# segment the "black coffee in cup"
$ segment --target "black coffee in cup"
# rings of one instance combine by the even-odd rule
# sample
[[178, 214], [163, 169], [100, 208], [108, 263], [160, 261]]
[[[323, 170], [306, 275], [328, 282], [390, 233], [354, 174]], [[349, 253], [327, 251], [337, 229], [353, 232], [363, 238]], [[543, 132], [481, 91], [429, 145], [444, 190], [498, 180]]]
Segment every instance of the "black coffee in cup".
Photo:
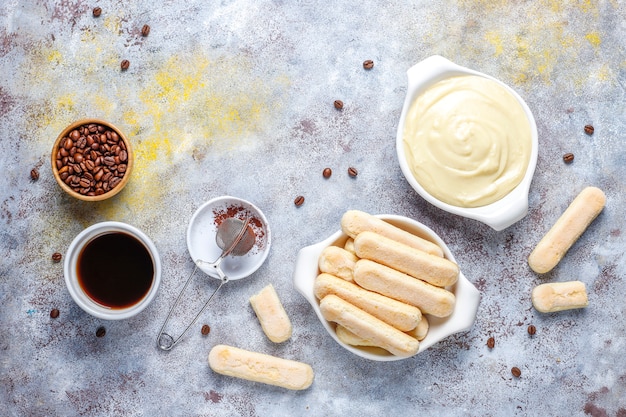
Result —
[[154, 262], [146, 246], [134, 236], [123, 232], [113, 232], [96, 236], [85, 245], [78, 257], [77, 269], [78, 283], [86, 294], [95, 302], [103, 306], [113, 309], [122, 309], [130, 307], [138, 303], [148, 294], [154, 279]]

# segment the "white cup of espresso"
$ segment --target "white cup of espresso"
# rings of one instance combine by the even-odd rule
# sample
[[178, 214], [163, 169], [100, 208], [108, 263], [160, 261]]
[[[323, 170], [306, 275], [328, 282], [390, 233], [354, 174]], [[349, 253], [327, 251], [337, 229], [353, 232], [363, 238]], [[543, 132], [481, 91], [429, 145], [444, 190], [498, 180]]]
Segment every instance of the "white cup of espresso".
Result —
[[85, 229], [74, 238], [67, 251], [64, 264], [65, 281], [70, 294], [74, 301], [86, 312], [101, 319], [114, 320], [124, 319], [134, 316], [146, 308], [156, 295], [161, 279], [161, 268], [160, 259], [156, 246], [143, 232], [133, 226], [119, 222], [108, 221], [95, 224]]

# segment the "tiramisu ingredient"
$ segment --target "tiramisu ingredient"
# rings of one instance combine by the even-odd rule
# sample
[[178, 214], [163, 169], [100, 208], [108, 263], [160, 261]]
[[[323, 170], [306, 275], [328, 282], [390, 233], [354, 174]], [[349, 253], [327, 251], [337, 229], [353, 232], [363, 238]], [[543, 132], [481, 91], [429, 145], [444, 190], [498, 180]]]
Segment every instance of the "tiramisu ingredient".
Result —
[[344, 105], [342, 101], [340, 100], [335, 100], [334, 103], [334, 107], [339, 110], [343, 109], [343, 105]]
[[54, 319], [58, 318], [60, 313], [58, 309], [55, 308], [50, 311], [50, 317]]
[[105, 336], [106, 335], [106, 331], [105, 327], [101, 326], [97, 328], [96, 333], [96, 337], [100, 338]]
[[294, 199], [294, 203], [296, 207], [299, 207], [303, 205], [305, 200], [304, 196], [300, 195]]
[[368, 59], [363, 62], [363, 67], [368, 70], [373, 68], [374, 67], [374, 63], [373, 61]]
[[542, 284], [537, 286], [533, 289], [531, 297], [533, 305], [537, 311], [544, 313], [548, 313], [587, 307], [588, 305], [588, 300], [585, 283], [578, 281], [569, 281], [567, 282], [555, 282]]
[[100, 7], [95, 7], [92, 12], [93, 16], [95, 17], [99, 17], [101, 16], [102, 10]]
[[357, 169], [353, 167], [349, 167], [348, 170], [348, 175], [353, 178], [357, 177], [358, 173], [358, 171]]
[[124, 59], [123, 61], [122, 59], [120, 66], [123, 71], [127, 70], [129, 68], [130, 64], [129, 60]]
[[512, 367], [511, 370], [512, 375], [517, 378], [519, 378], [521, 375], [521, 370], [517, 367]]
[[205, 336], [209, 334], [210, 332], [210, 326], [206, 324], [204, 324], [201, 328], [201, 334]]
[[149, 25], [145, 24], [144, 24], [141, 30], [141, 35], [145, 37], [147, 37], [149, 34], [151, 29]]
[[292, 333], [292, 327], [291, 322], [272, 284], [269, 284], [258, 293], [250, 297], [249, 301], [257, 317], [266, 336], [274, 343], [281, 343], [289, 339]]
[[489, 337], [486, 344], [489, 349], [493, 349], [495, 346], [495, 338], [493, 337]]
[[331, 177], [332, 173], [332, 169], [330, 168], [325, 168], [322, 173], [323, 177], [327, 179]]
[[353, 282], [353, 272], [355, 264], [358, 260], [357, 256], [355, 254], [340, 247], [331, 245], [323, 249], [318, 259], [318, 266], [321, 272], [324, 272], [335, 276], [349, 282]]
[[52, 261], [55, 262], [60, 262], [62, 258], [62, 254], [58, 252], [54, 252], [51, 257]]
[[593, 135], [595, 129], [594, 128], [591, 124], [588, 124], [584, 126], [584, 132], [589, 135]]
[[563, 161], [568, 164], [573, 162], [574, 160], [574, 154], [572, 153], [567, 153], [563, 155]]
[[558, 264], [565, 254], [603, 209], [606, 201], [606, 197], [603, 191], [595, 187], [587, 187], [582, 190], [548, 232], [537, 245], [528, 258], [528, 262], [533, 271], [541, 274], [549, 272]]
[[528, 334], [532, 336], [536, 334], [536, 327], [533, 325], [529, 325], [527, 329]]
[[33, 181], [37, 181], [39, 178], [39, 171], [35, 168], [33, 168], [30, 172], [30, 176]]

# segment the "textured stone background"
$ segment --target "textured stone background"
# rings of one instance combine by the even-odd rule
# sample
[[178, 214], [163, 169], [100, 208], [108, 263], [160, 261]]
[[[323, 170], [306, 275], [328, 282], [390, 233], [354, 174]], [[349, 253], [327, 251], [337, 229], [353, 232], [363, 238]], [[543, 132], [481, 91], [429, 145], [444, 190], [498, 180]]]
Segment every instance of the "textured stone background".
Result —
[[[0, 200], [0, 414], [10, 416], [135, 416], [447, 415], [458, 416], [626, 416], [626, 282], [625, 241], [626, 159], [623, 151], [626, 127], [626, 6], [622, 0], [572, 1], [443, 0], [439, 1], [164, 1], [10, 0], [0, 4], [0, 165], [3, 173]], [[466, 275], [483, 293], [476, 323], [471, 330], [452, 336], [416, 357], [392, 363], [373, 363], [347, 353], [326, 334], [309, 306], [291, 284], [297, 250], [337, 231], [341, 214], [350, 208], [410, 216], [433, 228], [449, 245]], [[531, 189], [529, 216], [500, 233], [476, 222], [444, 213], [423, 201], [406, 183], [396, 162], [395, 135], [406, 88], [406, 69], [434, 53], [496, 77], [515, 88], [533, 110], [539, 129], [539, 161]], [[199, 325], [183, 343], [167, 354], [156, 349], [154, 337], [192, 267], [184, 239], [188, 220], [203, 201], [226, 194], [248, 199], [265, 211], [273, 230], [273, 246], [266, 264], [249, 279], [228, 284], [201, 321], [213, 327], [209, 337], [200, 336]], [[49, 260], [53, 251], [64, 253], [72, 239], [85, 227], [103, 220], [123, 221], [139, 227], [154, 240], [163, 258], [163, 284], [154, 302], [135, 319], [104, 323], [76, 307], [64, 286], [62, 266]], [[88, 205], [65, 196], [54, 182], [48, 160], [52, 142], [67, 124], [82, 117], [101, 117], [118, 125], [132, 139], [137, 163], [128, 187], [110, 201]], [[316, 372], [314, 385], [298, 393], [215, 375], [206, 364], [207, 353], [219, 342], [308, 362]], [[552, 273], [539, 277], [526, 266], [529, 252], [578, 192], [587, 184], [602, 187], [608, 196], [607, 207]], [[587, 286], [591, 305], [584, 310], [542, 316], [531, 307], [530, 290], [541, 282], [581, 279]], [[270, 281], [275, 286], [295, 327], [292, 339], [277, 346], [265, 339], [247, 299]], [[192, 312], [218, 283], [204, 276], [194, 282], [186, 310]], [[596, 128], [594, 136], [584, 135], [583, 126], [591, 122]], [[573, 151], [575, 162], [566, 166], [560, 157]], [[34, 183], [29, 176], [31, 168], [38, 168], [42, 177]], [[371, 72], [361, 68], [365, 58], [376, 61]], [[138, 33], [145, 23], [153, 28], [148, 38]], [[360, 170], [355, 180], [345, 173], [350, 165]], [[332, 108], [335, 98], [345, 101], [343, 112]], [[306, 203], [297, 209], [292, 199], [304, 194]], [[327, 165], [335, 171], [329, 180], [320, 174]], [[131, 62], [128, 72], [118, 70], [122, 58]], [[96, 339], [95, 330], [103, 324], [107, 336]], [[532, 339], [525, 330], [530, 323], [538, 328]], [[491, 335], [497, 342], [492, 351], [484, 344]], [[521, 368], [522, 378], [512, 378], [512, 366]], [[91, 16], [95, 5], [104, 10], [98, 19]], [[60, 318], [49, 319], [50, 309], [59, 308]]]

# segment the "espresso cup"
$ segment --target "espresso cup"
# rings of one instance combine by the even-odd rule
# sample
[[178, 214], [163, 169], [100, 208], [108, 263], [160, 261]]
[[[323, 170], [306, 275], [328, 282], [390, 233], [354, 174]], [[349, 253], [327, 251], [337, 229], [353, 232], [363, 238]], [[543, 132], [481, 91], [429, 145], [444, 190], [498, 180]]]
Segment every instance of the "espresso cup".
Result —
[[133, 226], [119, 222], [108, 221], [95, 224], [85, 229], [74, 238], [67, 251], [64, 264], [65, 281], [71, 297], [84, 311], [96, 317], [109, 320], [117, 320], [132, 317], [146, 308], [156, 295], [161, 279], [161, 270], [160, 259], [156, 246], [143, 232]]

